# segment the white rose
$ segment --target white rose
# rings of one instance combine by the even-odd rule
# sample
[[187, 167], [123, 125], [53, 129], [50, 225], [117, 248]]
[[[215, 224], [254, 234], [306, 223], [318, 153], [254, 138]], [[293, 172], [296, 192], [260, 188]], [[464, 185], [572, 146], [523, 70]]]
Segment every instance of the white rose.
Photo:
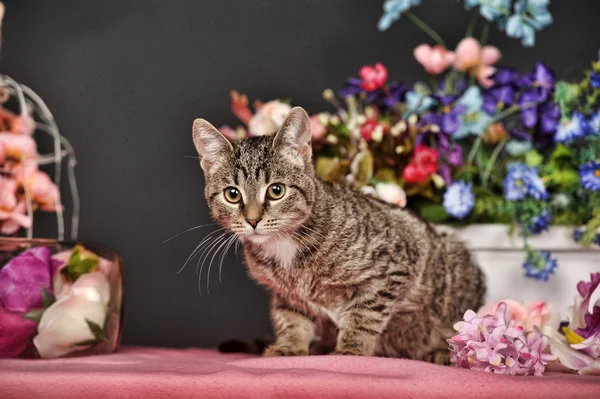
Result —
[[278, 100], [273, 100], [261, 106], [261, 107], [250, 120], [248, 124], [249, 131], [255, 136], [270, 135], [276, 133], [283, 123], [291, 109], [291, 106]]
[[71, 352], [89, 348], [89, 346], [73, 346], [75, 344], [96, 339], [87, 323], [86, 319], [100, 326], [104, 326], [110, 294], [110, 287], [106, 276], [101, 272], [93, 272], [82, 275], [74, 282], [67, 295], [60, 298], [43, 313], [38, 326], [38, 335], [34, 337], [33, 342], [42, 358], [55, 358], [63, 356]]
[[407, 201], [406, 194], [402, 188], [398, 185], [394, 183], [377, 183], [375, 189], [379, 198], [386, 202], [397, 205], [402, 208], [406, 206]]

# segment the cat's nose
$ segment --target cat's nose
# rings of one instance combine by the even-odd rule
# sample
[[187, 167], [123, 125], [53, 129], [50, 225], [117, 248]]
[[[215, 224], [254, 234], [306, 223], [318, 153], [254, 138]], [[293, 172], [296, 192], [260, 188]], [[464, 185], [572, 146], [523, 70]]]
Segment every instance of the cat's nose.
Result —
[[245, 220], [251, 225], [253, 229], [257, 229], [256, 228], [258, 224], [261, 220], [260, 218], [255, 219], [251, 219], [247, 218]]

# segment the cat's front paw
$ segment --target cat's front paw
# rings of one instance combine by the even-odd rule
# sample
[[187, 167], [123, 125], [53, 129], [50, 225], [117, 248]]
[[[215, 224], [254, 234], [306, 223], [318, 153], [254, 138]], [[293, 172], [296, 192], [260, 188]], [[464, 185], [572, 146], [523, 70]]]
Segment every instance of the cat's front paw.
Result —
[[293, 348], [285, 346], [275, 345], [270, 345], [265, 351], [263, 355], [265, 357], [270, 357], [293, 356], [307, 356], [309, 351], [304, 349], [298, 348]]

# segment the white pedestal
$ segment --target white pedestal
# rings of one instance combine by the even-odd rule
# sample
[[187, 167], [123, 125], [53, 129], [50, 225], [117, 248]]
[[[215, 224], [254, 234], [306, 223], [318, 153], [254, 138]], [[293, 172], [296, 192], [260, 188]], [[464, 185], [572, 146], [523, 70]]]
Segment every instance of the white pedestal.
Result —
[[[584, 248], [572, 240], [573, 229], [565, 227], [552, 227], [550, 231], [529, 239], [529, 245], [536, 250], [549, 250], [558, 262], [558, 266], [547, 282], [526, 278], [523, 266], [525, 254], [522, 250], [523, 240], [517, 235], [509, 236], [507, 225], [483, 224], [469, 226], [464, 228], [454, 229], [467, 243], [472, 250], [486, 275], [488, 287], [487, 301], [496, 301], [508, 298], [526, 303], [535, 300], [545, 300], [559, 311], [563, 320], [567, 320], [567, 308], [573, 304], [573, 298], [576, 294], [576, 284], [582, 280], [589, 281], [591, 272], [600, 272], [600, 248], [596, 247]], [[600, 292], [596, 292], [591, 304], [600, 297]], [[449, 229], [441, 225], [439, 229]]]

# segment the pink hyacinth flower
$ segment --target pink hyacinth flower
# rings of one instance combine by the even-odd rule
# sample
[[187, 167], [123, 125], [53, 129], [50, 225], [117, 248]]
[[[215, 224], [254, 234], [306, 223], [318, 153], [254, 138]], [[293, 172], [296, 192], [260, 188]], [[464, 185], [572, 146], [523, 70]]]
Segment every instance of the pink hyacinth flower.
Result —
[[443, 46], [437, 45], [432, 47], [426, 44], [422, 44], [414, 49], [413, 53], [415, 58], [424, 68], [429, 74], [437, 75], [441, 73], [454, 63], [455, 57], [456, 59], [454, 52], [447, 50]]
[[380, 63], [376, 63], [373, 67], [368, 65], [362, 67], [359, 73], [362, 79], [360, 87], [367, 91], [374, 91], [384, 86], [387, 80], [388, 76], [387, 70], [384, 65]]
[[494, 83], [491, 77], [497, 70], [492, 66], [500, 59], [501, 55], [500, 51], [495, 46], [485, 46], [482, 48], [480, 44], [476, 39], [470, 37], [462, 40], [458, 45], [455, 51], [455, 55], [454, 68], [459, 71], [467, 72], [471, 75], [476, 76], [480, 84], [484, 87], [491, 87]]
[[545, 350], [548, 345], [548, 339], [542, 335], [538, 327], [527, 335], [524, 334], [523, 327], [516, 324], [510, 317], [507, 304], [501, 302], [498, 306], [494, 315], [487, 314], [479, 317], [473, 310], [468, 310], [464, 316], [464, 321], [456, 323], [455, 328], [458, 334], [448, 340], [451, 350], [451, 360], [459, 367], [501, 374], [518, 375], [542, 375], [547, 363], [556, 359], [553, 355], [546, 354]]

